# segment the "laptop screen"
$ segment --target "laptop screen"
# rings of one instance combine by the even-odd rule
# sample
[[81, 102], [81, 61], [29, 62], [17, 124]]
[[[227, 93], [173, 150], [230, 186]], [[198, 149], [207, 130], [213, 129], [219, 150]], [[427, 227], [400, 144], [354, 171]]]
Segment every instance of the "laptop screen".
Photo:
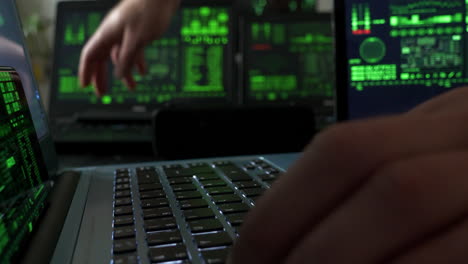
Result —
[[303, 104], [315, 107], [318, 114], [322, 115], [326, 113], [329, 118], [333, 117], [334, 103], [334, 89], [333, 40], [331, 22], [331, 17], [327, 15], [308, 14], [304, 15], [294, 14], [292, 15], [273, 15], [247, 18], [244, 24], [244, 63], [244, 97], [248, 105], [265, 104]]
[[223, 102], [231, 100], [230, 60], [231, 56], [230, 26], [231, 20], [229, 7], [219, 5], [204, 5], [200, 2], [196, 5], [182, 5], [162, 39], [152, 42], [145, 50], [145, 57], [148, 67], [148, 72], [146, 76], [134, 75], [137, 85], [136, 92], [129, 92], [120, 80], [114, 79], [110, 62], [109, 65], [109, 80], [108, 94], [99, 99], [95, 96], [91, 87], [82, 90], [78, 84], [77, 71], [81, 50], [89, 38], [95, 31], [112, 4], [89, 2], [80, 2], [60, 3], [57, 16], [55, 55], [55, 63], [53, 71], [51, 110], [53, 115], [65, 115], [90, 108], [101, 109], [114, 109], [131, 110], [148, 108], [148, 111], [167, 102], [190, 101], [206, 101]]
[[466, 0], [437, 1], [393, 0], [366, 1], [360, 0], [345, 0], [343, 8], [346, 21], [343, 25], [337, 23], [337, 27], [346, 26], [344, 32], [346, 40], [347, 90], [348, 99], [347, 104], [348, 117], [352, 119], [376, 115], [397, 113], [405, 111], [426, 100], [453, 88], [468, 83], [468, 66], [466, 55], [466, 36], [468, 17]]
[[27, 98], [22, 85], [20, 73], [11, 68], [0, 67], [0, 263], [10, 263], [19, 257], [20, 249], [24, 246], [31, 233], [35, 230], [36, 222], [45, 206], [45, 201], [49, 188], [45, 183], [48, 177], [47, 171], [43, 165], [39, 143], [37, 139], [33, 122], [28, 106]]

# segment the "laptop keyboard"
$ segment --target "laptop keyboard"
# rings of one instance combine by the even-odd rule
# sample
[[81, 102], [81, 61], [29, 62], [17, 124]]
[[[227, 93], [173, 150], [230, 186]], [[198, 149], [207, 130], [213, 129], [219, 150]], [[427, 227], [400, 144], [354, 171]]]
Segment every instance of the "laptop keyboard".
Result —
[[234, 239], [239, 235], [239, 229], [246, 214], [255, 202], [279, 175], [281, 171], [263, 159], [254, 160], [218, 161], [210, 163], [185, 163], [152, 167], [141, 167], [134, 169], [119, 169], [115, 171], [113, 237], [113, 264], [140, 263], [224, 263]]

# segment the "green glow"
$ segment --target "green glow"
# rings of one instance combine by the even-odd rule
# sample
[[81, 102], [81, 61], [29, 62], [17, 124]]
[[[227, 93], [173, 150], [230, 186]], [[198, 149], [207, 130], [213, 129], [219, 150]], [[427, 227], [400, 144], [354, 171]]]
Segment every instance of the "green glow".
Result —
[[200, 15], [203, 16], [209, 16], [211, 12], [211, 8], [209, 7], [201, 7], [200, 10]]
[[103, 96], [102, 99], [102, 103], [107, 105], [112, 103], [112, 97], [107, 95], [105, 96]]
[[15, 158], [13, 157], [11, 157], [6, 160], [6, 165], [9, 170], [12, 166], [13, 167], [16, 163]]
[[392, 16], [390, 18], [390, 24], [392, 27], [396, 27], [419, 26], [426, 26], [430, 25], [439, 24], [458, 23], [463, 22], [463, 17], [462, 13], [458, 13], [451, 15], [440, 15], [427, 18], [421, 19], [419, 14], [413, 14], [410, 18], [406, 17]]
[[32, 232], [33, 230], [33, 226], [31, 222], [29, 222], [28, 225], [29, 232]]
[[3, 15], [0, 13], [0, 27], [4, 25], [5, 24], [5, 20]]
[[376, 37], [369, 37], [363, 41], [360, 47], [360, 54], [363, 60], [364, 60], [369, 63], [377, 63], [381, 60], [383, 59], [386, 54], [386, 46], [384, 42], [380, 39]]
[[377, 25], [382, 25], [386, 23], [386, 20], [384, 19], [376, 19], [372, 21], [372, 24]]
[[353, 4], [351, 12], [351, 21], [352, 31], [365, 30], [370, 31], [372, 22], [369, 4], [367, 3], [362, 3], [358, 4]]
[[83, 45], [85, 41], [85, 25], [83, 24], [79, 24], [77, 29], [76, 29], [71, 25], [67, 25], [65, 30], [64, 43], [67, 45]]
[[434, 13], [441, 9], [455, 9], [461, 7], [462, 3], [459, 1], [447, 1], [439, 0], [441, 1], [433, 0], [426, 0], [424, 1], [416, 1], [412, 3], [406, 3], [403, 5], [390, 5], [390, 9], [392, 14], [411, 14], [416, 12], [423, 13]]
[[373, 65], [351, 66], [351, 79], [353, 82], [358, 81], [369, 81], [392, 80], [397, 80], [397, 66], [394, 64], [383, 64], [381, 65]]
[[270, 90], [285, 91], [291, 91], [297, 89], [297, 77], [293, 75], [271, 75], [265, 76], [259, 75], [255, 76], [255, 75], [250, 77], [250, 81], [251, 89], [254, 92]]

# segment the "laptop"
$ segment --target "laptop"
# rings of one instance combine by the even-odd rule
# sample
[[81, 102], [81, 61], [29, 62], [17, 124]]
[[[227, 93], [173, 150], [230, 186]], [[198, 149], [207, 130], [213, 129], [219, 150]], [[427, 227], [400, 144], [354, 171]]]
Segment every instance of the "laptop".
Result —
[[243, 54], [243, 62], [240, 67], [241, 76], [240, 81], [243, 85], [242, 95], [243, 104], [247, 106], [300, 106], [311, 107], [315, 113], [316, 128], [320, 130], [335, 122], [333, 41], [332, 22], [331, 15], [312, 13], [291, 13], [289, 14], [268, 14], [260, 16], [246, 16], [241, 21], [241, 54]]
[[468, 76], [466, 42], [466, 2], [461, 0], [451, 1], [382, 0], [378, 1], [344, 0], [335, 0], [336, 55], [338, 120], [345, 120], [400, 113], [408, 110], [420, 103], [457, 87], [468, 83]]
[[238, 236], [238, 230], [247, 211], [254, 206], [256, 200], [298, 155], [297, 153], [262, 156], [251, 156], [147, 163], [57, 170], [57, 164], [48, 123], [31, 69], [14, 0], [3, 0], [0, 9], [0, 83], [0, 147], [0, 198], [0, 263], [163, 263], [223, 263], [232, 241]]
[[235, 18], [231, 4], [226, 1], [202, 0], [184, 0], [168, 29], [160, 40], [155, 41], [145, 48], [145, 59], [149, 68], [146, 76], [135, 75], [138, 90], [130, 92], [121, 81], [113, 78], [112, 64], [109, 62], [108, 78], [109, 82], [107, 94], [100, 99], [95, 96], [91, 86], [85, 89], [79, 88], [77, 76], [80, 53], [85, 43], [95, 31], [106, 14], [115, 4], [110, 1], [64, 1], [58, 3], [56, 20], [54, 58], [52, 73], [49, 110], [54, 138], [59, 146], [78, 145], [85, 143], [107, 145], [124, 144], [133, 146], [138, 143], [143, 148], [150, 146], [153, 134], [151, 126], [151, 113], [155, 110], [168, 105], [223, 105], [237, 103], [233, 93], [237, 90], [233, 81], [233, 63]]

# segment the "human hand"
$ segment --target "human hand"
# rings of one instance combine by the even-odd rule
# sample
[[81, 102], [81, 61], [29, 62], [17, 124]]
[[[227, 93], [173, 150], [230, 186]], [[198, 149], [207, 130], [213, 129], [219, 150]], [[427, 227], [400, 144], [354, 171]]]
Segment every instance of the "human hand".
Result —
[[468, 176], [468, 88], [460, 88], [433, 99], [404, 114], [388, 117], [350, 122], [335, 125], [318, 135], [304, 151], [301, 158], [283, 175], [273, 185], [258, 202], [253, 210], [248, 214], [240, 231], [241, 235], [232, 250], [230, 263], [292, 263], [354, 263], [393, 263], [397, 264], [466, 263], [468, 256]]
[[167, 28], [175, 11], [179, 4], [179, 0], [123, 0], [107, 15], [95, 33], [89, 40], [83, 49], [80, 60], [79, 73], [81, 85], [84, 87], [92, 83], [96, 90], [97, 95], [105, 94], [107, 86], [107, 61], [110, 57], [115, 67], [115, 74], [117, 78], [122, 78], [129, 89], [134, 89], [136, 84], [132, 76], [132, 68], [136, 65], [140, 73], [144, 74], [146, 67], [144, 60], [144, 47], [152, 41], [160, 37]]

